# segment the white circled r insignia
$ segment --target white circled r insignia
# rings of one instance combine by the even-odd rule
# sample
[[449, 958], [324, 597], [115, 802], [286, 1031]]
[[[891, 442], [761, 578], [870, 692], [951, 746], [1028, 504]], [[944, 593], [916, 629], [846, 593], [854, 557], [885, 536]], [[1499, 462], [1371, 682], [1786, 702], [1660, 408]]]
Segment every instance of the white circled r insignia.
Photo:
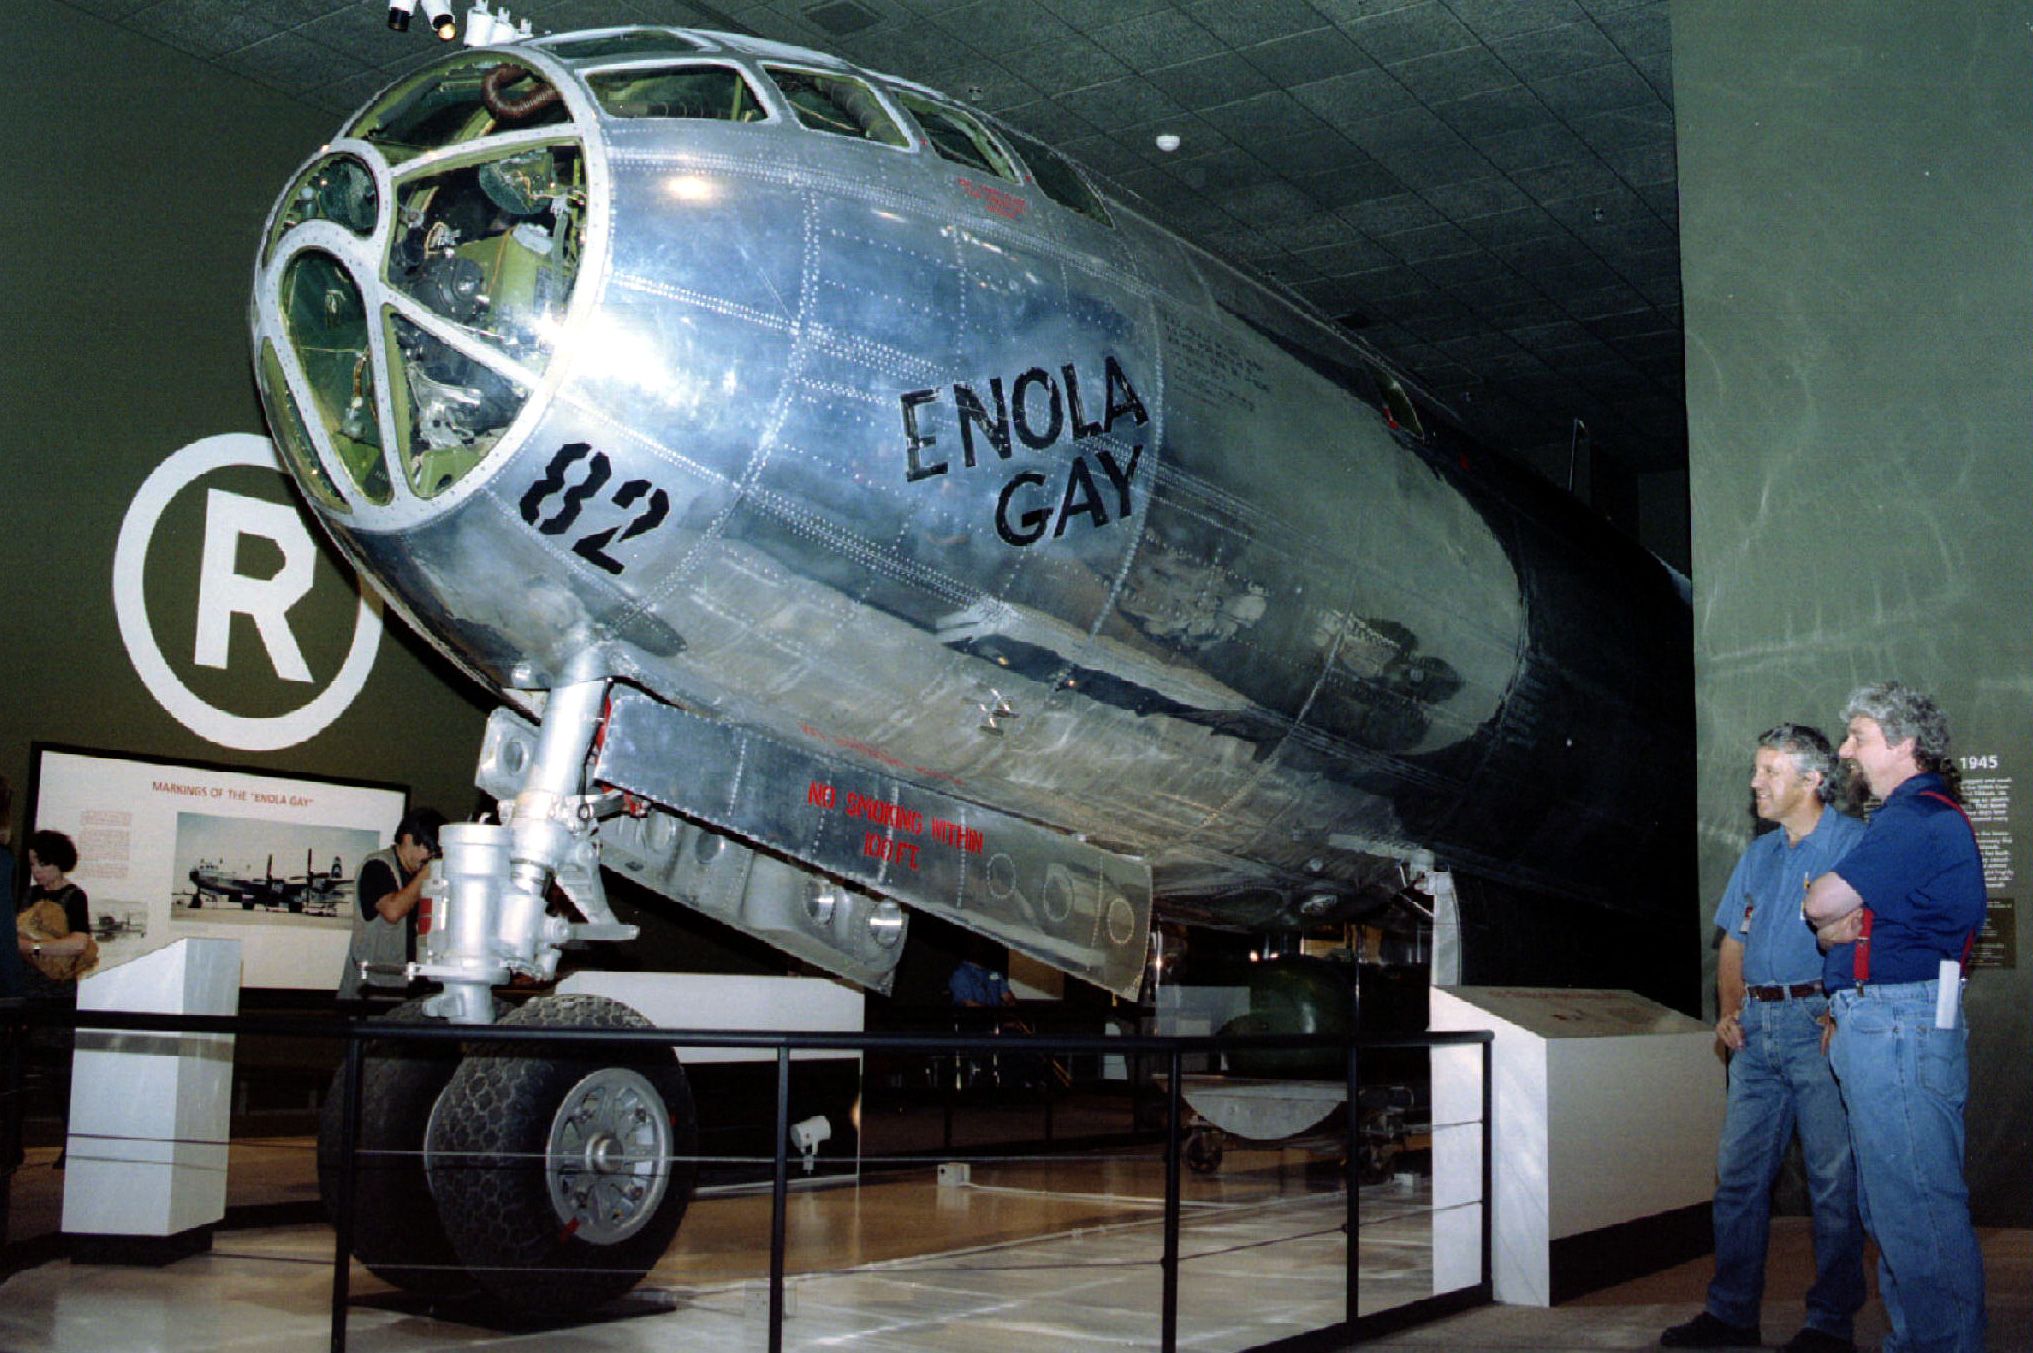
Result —
[[[303, 743], [338, 719], [364, 687], [376, 657], [382, 627], [380, 598], [363, 586], [350, 650], [332, 682], [306, 703], [281, 715], [259, 717], [238, 715], [212, 705], [195, 694], [166, 661], [147, 616], [144, 584], [148, 549], [161, 516], [177, 493], [209, 473], [229, 467], [251, 467], [285, 473], [270, 440], [252, 434], [236, 433], [205, 437], [174, 452], [150, 473], [132, 499], [117, 539], [112, 578], [115, 609], [122, 640], [138, 675], [164, 709], [195, 734], [219, 745], [243, 751], [273, 751]], [[226, 607], [251, 614], [279, 677], [300, 681], [301, 659], [281, 613], [308, 588], [292, 574], [288, 589], [265, 588], [258, 582], [235, 578], [225, 589], [212, 589], [212, 608]], [[246, 534], [272, 535], [288, 561], [296, 559], [295, 542], [274, 537], [276, 514], [263, 514], [236, 528]], [[201, 614], [199, 662], [224, 665], [223, 638], [210, 637]], [[206, 549], [206, 569], [230, 568], [231, 550]], [[219, 513], [207, 513], [207, 537], [216, 529], [237, 529]], [[208, 588], [217, 581], [208, 574], [200, 591], [200, 609], [206, 608]]]

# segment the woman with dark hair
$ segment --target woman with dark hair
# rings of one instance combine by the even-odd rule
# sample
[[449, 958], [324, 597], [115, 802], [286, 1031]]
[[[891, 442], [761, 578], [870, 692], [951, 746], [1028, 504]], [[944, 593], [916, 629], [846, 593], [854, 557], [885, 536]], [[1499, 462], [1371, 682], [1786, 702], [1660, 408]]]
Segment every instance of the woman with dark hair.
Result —
[[59, 997], [75, 1001], [76, 981], [96, 965], [96, 945], [91, 936], [87, 894], [66, 876], [77, 864], [77, 850], [70, 837], [60, 832], [42, 829], [32, 834], [27, 845], [31, 883], [17, 912], [17, 942], [20, 955], [28, 960], [27, 987], [30, 997]]
[[[16, 914], [18, 950], [24, 962], [24, 982], [29, 999], [76, 1008], [78, 980], [97, 967], [98, 947], [91, 935], [87, 895], [66, 877], [79, 861], [75, 844], [64, 833], [41, 829], [30, 836], [27, 845], [31, 883]], [[37, 1026], [28, 1037], [31, 1060], [42, 1065], [67, 1138], [74, 1028], [67, 1024]], [[67, 1152], [60, 1151], [53, 1165], [62, 1170]]]

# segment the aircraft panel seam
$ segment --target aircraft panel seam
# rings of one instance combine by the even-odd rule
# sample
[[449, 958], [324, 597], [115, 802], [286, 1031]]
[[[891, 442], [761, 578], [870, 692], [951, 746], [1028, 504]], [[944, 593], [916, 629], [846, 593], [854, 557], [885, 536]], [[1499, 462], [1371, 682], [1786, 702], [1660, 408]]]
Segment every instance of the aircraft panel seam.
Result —
[[794, 322], [789, 316], [773, 314], [724, 298], [656, 281], [636, 275], [617, 273], [613, 279], [613, 286], [629, 291], [674, 301], [728, 317], [742, 319], [775, 332], [788, 334], [794, 330]]
[[[555, 402], [611, 431], [619, 439], [633, 444], [708, 484], [724, 488], [734, 486], [732, 476], [685, 455], [659, 440], [609, 415], [602, 408], [562, 391]], [[491, 495], [497, 486], [491, 483], [488, 489]]]
[[976, 600], [978, 593], [950, 576], [916, 561], [895, 557], [872, 541], [842, 529], [818, 515], [795, 505], [795, 501], [781, 494], [758, 486], [747, 495], [756, 507], [789, 524], [811, 538], [871, 567], [881, 567], [897, 580], [918, 585], [948, 601], [964, 605]]
[[871, 369], [905, 382], [937, 381], [950, 370], [948, 366], [926, 360], [868, 336], [836, 329], [815, 321], [805, 330], [804, 339], [815, 349], [825, 354], [850, 360], [878, 357], [882, 362], [867, 362]]

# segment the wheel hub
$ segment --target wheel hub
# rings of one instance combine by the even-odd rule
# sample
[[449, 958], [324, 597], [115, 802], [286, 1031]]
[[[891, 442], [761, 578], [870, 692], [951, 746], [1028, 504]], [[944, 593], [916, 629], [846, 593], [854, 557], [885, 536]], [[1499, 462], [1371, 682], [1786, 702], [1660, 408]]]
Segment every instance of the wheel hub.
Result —
[[580, 1239], [595, 1245], [616, 1244], [634, 1234], [655, 1213], [668, 1188], [671, 1175], [672, 1134], [668, 1111], [656, 1087], [636, 1070], [608, 1066], [583, 1077], [562, 1099], [550, 1129], [546, 1158], [546, 1173], [551, 1202], [559, 1220]]

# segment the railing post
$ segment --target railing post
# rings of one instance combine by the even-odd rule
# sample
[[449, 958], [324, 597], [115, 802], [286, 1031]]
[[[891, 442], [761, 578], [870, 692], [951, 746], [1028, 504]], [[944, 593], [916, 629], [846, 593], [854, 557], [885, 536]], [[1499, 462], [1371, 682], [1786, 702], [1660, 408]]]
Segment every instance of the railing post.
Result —
[[1175, 1353], [1177, 1346], [1179, 1259], [1181, 1198], [1182, 1114], [1182, 1054], [1175, 1043], [1168, 1056], [1166, 1185], [1163, 1228], [1161, 1346], [1163, 1353]]
[[356, 1025], [347, 1036], [343, 1071], [337, 1195], [335, 1201], [335, 1242], [330, 1343], [331, 1353], [344, 1353], [346, 1343], [359, 1130], [364, 1084], [364, 1046]]
[[[942, 1137], [942, 1150], [950, 1153], [953, 1147], [954, 1107], [959, 1088], [958, 1084], [961, 1074], [960, 1050], [955, 1046], [948, 1049], [945, 1060], [945, 1074], [940, 1077], [943, 1086], [941, 1098], [943, 1120]], [[961, 1032], [956, 1016], [951, 1029], [956, 1039]]]
[[[1048, 1148], [1054, 1142], [1054, 1114], [1058, 1084], [1057, 1063], [1051, 1054], [1034, 1054], [1024, 1060], [1039, 1074], [1044, 1100], [1044, 1140]], [[1069, 1056], [1066, 1061], [1070, 1065], [1071, 1060]]]
[[1346, 1051], [1345, 1162], [1345, 1303], [1344, 1319], [1352, 1327], [1359, 1317], [1360, 1256], [1359, 1252], [1360, 1202], [1360, 1164], [1359, 1049], [1352, 1037]]
[[786, 1252], [788, 1172], [787, 1160], [790, 1049], [787, 1041], [778, 1046], [777, 1067], [775, 1145], [773, 1156], [772, 1230], [769, 1287], [769, 1320], [768, 1347], [771, 1353], [781, 1353], [783, 1342], [785, 1256]]
[[1481, 1231], [1481, 1274], [1487, 1297], [1494, 1298], [1493, 1251], [1493, 1053], [1494, 1037], [1486, 1037], [1482, 1042], [1482, 1123], [1481, 1190], [1482, 1194]]

